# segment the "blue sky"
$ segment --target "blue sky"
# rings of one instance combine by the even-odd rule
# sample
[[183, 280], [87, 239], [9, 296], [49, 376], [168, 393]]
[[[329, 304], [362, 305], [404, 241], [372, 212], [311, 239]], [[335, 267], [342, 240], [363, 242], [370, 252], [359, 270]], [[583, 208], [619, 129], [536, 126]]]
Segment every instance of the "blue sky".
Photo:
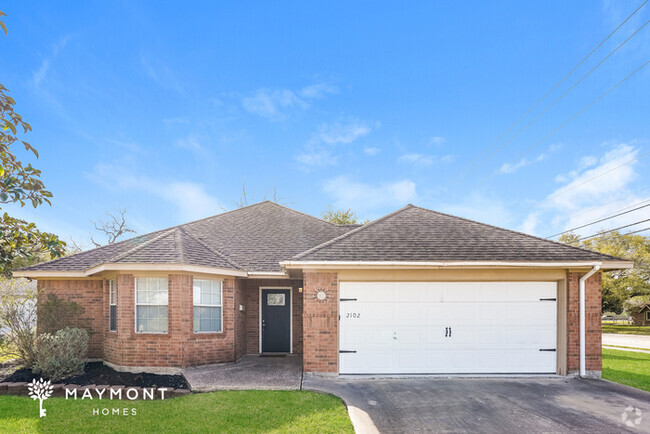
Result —
[[[503, 2], [329, 2], [319, 7], [313, 2], [50, 2], [8, 1], [2, 5], [10, 35], [0, 37], [0, 80], [18, 102], [17, 110], [35, 129], [26, 137], [42, 154], [37, 161], [20, 151], [20, 155], [42, 170], [45, 183], [54, 194], [53, 205], [35, 209], [6, 207], [12, 214], [37, 222], [41, 228], [85, 244], [92, 225], [107, 209], [128, 208], [129, 221], [139, 234], [231, 209], [243, 186], [260, 201], [274, 186], [287, 205], [316, 216], [329, 205], [354, 209], [361, 218], [374, 219], [410, 203], [542, 236], [606, 216], [650, 197], [648, 170], [650, 127], [650, 65], [528, 152], [517, 156], [650, 59], [650, 25], [643, 29], [534, 123], [466, 178], [456, 176], [615, 28], [641, 1], [589, 1]], [[644, 7], [509, 134], [516, 133], [650, 18], [650, 6]], [[586, 234], [650, 217], [649, 208], [582, 230]]]

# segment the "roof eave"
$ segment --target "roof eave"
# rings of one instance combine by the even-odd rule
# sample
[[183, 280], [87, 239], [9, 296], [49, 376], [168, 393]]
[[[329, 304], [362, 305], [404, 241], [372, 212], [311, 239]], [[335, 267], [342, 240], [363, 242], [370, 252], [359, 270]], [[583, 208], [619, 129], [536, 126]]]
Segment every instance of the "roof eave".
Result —
[[280, 262], [284, 270], [293, 269], [414, 269], [461, 268], [584, 268], [590, 268], [596, 265], [600, 266], [602, 270], [609, 270], [630, 269], [634, 264], [630, 261], [437, 261], [419, 262], [397, 261], [304, 261], [297, 260]]
[[105, 263], [80, 271], [31, 270], [17, 271], [13, 273], [14, 277], [20, 277], [37, 279], [40, 278], [76, 278], [93, 277], [105, 271], [173, 271], [221, 275], [239, 277], [248, 277], [247, 271], [216, 267], [202, 266], [180, 263], [170, 264], [172, 263]]

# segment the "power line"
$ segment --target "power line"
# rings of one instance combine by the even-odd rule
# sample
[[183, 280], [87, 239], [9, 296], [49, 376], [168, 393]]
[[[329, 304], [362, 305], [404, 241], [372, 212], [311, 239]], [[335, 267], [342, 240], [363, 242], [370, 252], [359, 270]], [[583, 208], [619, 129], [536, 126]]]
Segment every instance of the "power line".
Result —
[[634, 158], [629, 160], [622, 164], [604, 172], [570, 188], [563, 190], [561, 190], [548, 196], [545, 200], [539, 203], [542, 203], [550, 199], [550, 198], [559, 196], [582, 186], [598, 178], [638, 160], [642, 157], [650, 153], [650, 151], [641, 154]]
[[[567, 124], [573, 120], [601, 99], [614, 90], [624, 82], [646, 66], [650, 63], [650, 61], [648, 61], [630, 74], [596, 99], [589, 104], [578, 112], [567, 121], [562, 124], [557, 128], [532, 145], [525, 150], [517, 156], [505, 164], [511, 164], [518, 160], [538, 145]], [[490, 178], [493, 176], [492, 174]]]
[[589, 53], [576, 65], [559, 81], [540, 99], [531, 107], [524, 114], [493, 142], [486, 148], [453, 178], [447, 185], [451, 184], [454, 180], [473, 165], [478, 159], [482, 157], [484, 153], [488, 151], [506, 135], [517, 125], [535, 108], [544, 100], [580, 66], [588, 59], [608, 40], [629, 20], [643, 7], [644, 7], [649, 0], [646, 0], [636, 9], [606, 37]]
[[625, 236], [634, 234], [650, 230], [650, 227], [646, 227], [646, 228], [634, 231], [628, 232], [624, 234], [620, 234], [611, 236], [603, 239], [598, 240], [600, 241], [605, 241], [614, 238], [620, 238]]
[[[650, 20], [647, 21], [638, 29], [624, 41], [620, 44], [588, 72], [584, 75], [561, 95], [550, 104], [525, 126], [512, 136], [504, 143], [466, 174], [460, 177], [459, 181], [469, 176], [481, 167], [495, 155], [499, 152], [523, 132], [527, 129], [558, 102], [576, 87], [596, 69], [600, 66], [610, 57], [631, 39], [650, 23]], [[515, 158], [516, 161], [519, 158]]]
[[547, 237], [545, 238], [547, 239], [570, 232], [590, 226], [604, 221], [630, 213], [646, 207], [650, 206], [650, 203], [645, 205], [623, 212], [607, 217], [576, 227], [564, 231]]
[[[571, 215], [574, 217], [597, 210], [618, 202], [621, 201], [621, 198], [609, 202], [595, 207], [592, 207]], [[643, 199], [625, 207], [617, 211], [622, 211], [635, 206], [649, 202], [650, 202], [650, 199]], [[647, 191], [649, 189], [644, 189], [640, 191], [643, 192]], [[640, 192], [636, 193], [639, 194]]]
[[596, 234], [585, 237], [582, 237], [575, 241], [580, 241], [596, 237], [600, 235], [612, 232], [629, 227], [642, 223], [644, 223], [650, 221], [650, 219], [647, 219], [640, 221], [622, 226]]

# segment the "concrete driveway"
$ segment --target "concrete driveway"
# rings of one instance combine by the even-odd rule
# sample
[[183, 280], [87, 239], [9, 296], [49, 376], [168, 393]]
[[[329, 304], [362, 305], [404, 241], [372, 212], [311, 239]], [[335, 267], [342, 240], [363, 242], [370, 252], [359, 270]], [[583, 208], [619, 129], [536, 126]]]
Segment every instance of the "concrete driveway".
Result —
[[182, 369], [182, 373], [188, 382], [192, 391], [197, 392], [206, 392], [218, 390], [300, 390], [302, 380], [302, 357], [294, 355], [282, 357], [251, 355], [246, 355], [236, 362]]
[[603, 333], [602, 338], [602, 346], [624, 346], [629, 347], [640, 348], [650, 350], [650, 335], [639, 335], [623, 334]]
[[[471, 432], [494, 433], [550, 432], [587, 432], [591, 433], [634, 432], [650, 432], [650, 393], [645, 392], [601, 380], [583, 380], [570, 378], [416, 378], [392, 379], [322, 378], [306, 376], [303, 381], [303, 389], [332, 393], [342, 398], [348, 407], [357, 432], [378, 432], [387, 433], [410, 432]], [[626, 418], [635, 426], [629, 427], [622, 420], [627, 408]], [[641, 412], [641, 420], [636, 413], [636, 408]]]

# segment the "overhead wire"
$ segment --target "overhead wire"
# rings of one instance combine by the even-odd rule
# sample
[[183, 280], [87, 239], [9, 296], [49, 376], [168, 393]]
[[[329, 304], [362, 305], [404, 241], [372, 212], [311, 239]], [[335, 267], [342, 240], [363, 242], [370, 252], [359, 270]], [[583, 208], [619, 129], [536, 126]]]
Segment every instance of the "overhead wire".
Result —
[[529, 114], [533, 110], [543, 101], [578, 68], [587, 60], [607, 41], [641, 9], [647, 4], [649, 0], [646, 0], [640, 5], [630, 14], [609, 34], [577, 64], [561, 79], [541, 98], [531, 107], [515, 122], [503, 133], [458, 173], [447, 185], [447, 187], [454, 182], [457, 177], [461, 175], [488, 151], [505, 136]]

